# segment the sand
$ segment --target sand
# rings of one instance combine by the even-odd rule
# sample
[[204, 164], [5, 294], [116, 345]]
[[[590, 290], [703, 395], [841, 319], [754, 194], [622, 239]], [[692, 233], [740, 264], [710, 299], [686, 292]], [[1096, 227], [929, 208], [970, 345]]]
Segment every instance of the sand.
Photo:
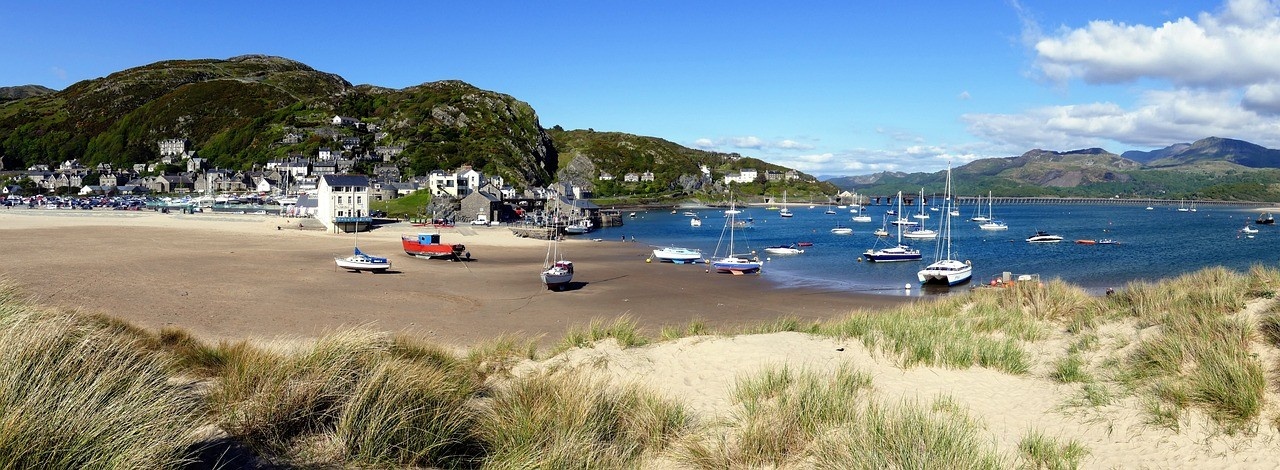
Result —
[[[410, 259], [399, 250], [399, 235], [423, 230], [405, 225], [386, 226], [358, 236], [361, 249], [393, 259], [392, 274], [351, 273], [334, 269], [332, 257], [349, 253], [357, 237], [297, 229], [297, 220], [232, 215], [0, 209], [0, 275], [42, 303], [114, 316], [150, 328], [179, 326], [207, 339], [307, 338], [352, 325], [420, 335], [462, 348], [511, 331], [555, 341], [570, 327], [627, 314], [654, 335], [662, 325], [682, 325], [699, 318], [715, 329], [754, 324], [788, 315], [804, 319], [836, 318], [860, 308], [874, 309], [911, 300], [895, 297], [776, 288], [764, 277], [706, 274], [701, 266], [645, 263], [650, 248], [642, 243], [571, 241], [563, 246], [577, 267], [574, 290], [549, 293], [536, 278], [545, 254], [545, 242], [517, 238], [504, 228], [462, 227], [440, 230], [446, 243], [466, 243], [474, 262]], [[1202, 412], [1189, 412], [1179, 432], [1148, 424], [1143, 403], [1132, 395], [1098, 408], [1068, 407], [1081, 385], [1056, 383], [1047, 377], [1053, 360], [1060, 357], [1070, 339], [1060, 332], [1050, 339], [1027, 346], [1037, 358], [1030, 374], [1015, 376], [988, 369], [905, 368], [858, 342], [793, 333], [691, 337], [623, 350], [612, 339], [516, 367], [516, 375], [547, 369], [577, 368], [617, 382], [639, 383], [687, 406], [707, 423], [733, 414], [732, 388], [738, 379], [778, 364], [825, 373], [846, 365], [871, 374], [875, 397], [886, 402], [948, 398], [975, 416], [1003, 456], [1016, 457], [1018, 441], [1034, 430], [1064, 442], [1073, 438], [1089, 450], [1083, 468], [1274, 468], [1280, 459], [1280, 434], [1269, 422], [1276, 413], [1277, 393], [1269, 391], [1262, 420], [1252, 432], [1223, 436]], [[1132, 345], [1143, 333], [1134, 325], [1117, 324], [1098, 335]], [[1253, 302], [1242, 315], [1256, 315], [1275, 300]], [[1262, 351], [1269, 365], [1275, 353]]]
[[[545, 241], [517, 238], [507, 228], [462, 226], [440, 229], [444, 243], [466, 243], [472, 262], [412, 258], [400, 249], [400, 235], [437, 230], [398, 223], [357, 235], [298, 229], [298, 220], [264, 216], [210, 213], [164, 214], [151, 211], [55, 210], [14, 208], [0, 210], [1, 257], [0, 275], [42, 303], [118, 317], [148, 328], [181, 327], [205, 339], [307, 338], [345, 327], [361, 326], [422, 336], [446, 344], [465, 347], [511, 332], [556, 342], [570, 328], [627, 315], [654, 336], [664, 325], [684, 325], [697, 318], [718, 330], [759, 323], [787, 316], [810, 320], [837, 317], [860, 308], [877, 308], [910, 300], [871, 294], [776, 288], [764, 275], [733, 276], [706, 272], [703, 266], [644, 262], [653, 248], [641, 242], [570, 240], [561, 245], [577, 268], [571, 291], [548, 292], [537, 277], [547, 252]], [[336, 269], [332, 258], [349, 254], [356, 243], [365, 252], [391, 258], [393, 271], [385, 274], [357, 273]]]

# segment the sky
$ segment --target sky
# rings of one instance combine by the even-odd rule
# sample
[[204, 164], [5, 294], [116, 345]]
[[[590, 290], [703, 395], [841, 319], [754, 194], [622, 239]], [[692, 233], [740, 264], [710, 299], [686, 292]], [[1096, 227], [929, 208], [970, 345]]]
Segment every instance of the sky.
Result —
[[530, 103], [544, 126], [621, 132], [662, 138], [693, 148], [736, 153], [821, 176], [863, 175], [883, 171], [930, 172], [982, 158], [1017, 156], [1031, 149], [1064, 150], [1099, 147], [1115, 153], [1154, 149], [1215, 135], [1280, 149], [1280, 2], [1259, 0], [1129, 2], [1110, 0], [841, 1], [787, 2], [734, 1], [359, 2], [165, 2], [72, 0], [57, 2], [19, 2], [0, 10], [0, 86], [37, 84], [60, 90], [76, 82], [163, 60], [225, 58], [246, 54], [281, 55], [356, 83], [398, 88], [453, 78]]

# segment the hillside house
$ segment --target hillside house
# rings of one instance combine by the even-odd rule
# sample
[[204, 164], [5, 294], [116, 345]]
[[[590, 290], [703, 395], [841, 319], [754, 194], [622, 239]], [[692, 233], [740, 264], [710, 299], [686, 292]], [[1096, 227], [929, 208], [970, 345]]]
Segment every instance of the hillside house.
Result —
[[178, 138], [172, 139], [165, 139], [158, 141], [159, 155], [163, 157], [166, 156], [181, 156], [186, 152], [188, 142], [186, 139]]
[[611, 174], [606, 172], [600, 172], [599, 177], [598, 175], [598, 180], [603, 181], [610, 181], [614, 180], [615, 177]]
[[640, 182], [650, 182], [654, 181], [655, 177], [654, 173], [650, 171], [646, 171], [640, 174]]
[[625, 182], [640, 182], [640, 175], [637, 173], [625, 173], [623, 180]]
[[354, 126], [360, 122], [358, 119], [350, 117], [335, 115], [331, 120], [331, 124], [335, 126]]

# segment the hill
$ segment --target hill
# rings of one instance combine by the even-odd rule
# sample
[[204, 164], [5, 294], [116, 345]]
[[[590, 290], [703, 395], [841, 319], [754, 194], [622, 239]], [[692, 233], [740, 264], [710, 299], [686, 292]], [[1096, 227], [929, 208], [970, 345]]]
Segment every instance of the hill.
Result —
[[[246, 168], [292, 154], [315, 155], [318, 148], [333, 145], [342, 137], [354, 137], [365, 150], [382, 145], [403, 147], [399, 163], [411, 173], [422, 174], [432, 169], [455, 167], [466, 162], [491, 174], [499, 174], [516, 184], [543, 184], [556, 169], [554, 150], [530, 106], [509, 96], [482, 90], [457, 81], [433, 82], [396, 91], [367, 85], [354, 86], [338, 75], [317, 71], [301, 63], [280, 57], [253, 55], [232, 58], [164, 61], [77, 83], [64, 90], [25, 98], [0, 107], [0, 153], [7, 168], [77, 159], [86, 164], [108, 163], [123, 165], [153, 161], [158, 155], [157, 140], [184, 137], [211, 165], [227, 168]], [[335, 115], [357, 117], [363, 127], [333, 126], [329, 121]], [[293, 144], [282, 143], [289, 133], [305, 136]]]
[[[1259, 201], [1280, 201], [1280, 170], [1250, 167], [1230, 161], [1226, 156], [1211, 158], [1207, 154], [1226, 148], [1242, 148], [1250, 151], [1236, 153], [1238, 161], [1265, 162], [1265, 152], [1257, 152], [1249, 146], [1229, 145], [1221, 146], [1188, 144], [1182, 153], [1184, 162], [1165, 167], [1144, 166], [1139, 162], [1096, 148], [1060, 152], [1035, 149], [1016, 157], [980, 159], [954, 169], [954, 183], [960, 194], [984, 194], [989, 191], [998, 196], [1125, 197], [1180, 198]], [[891, 194], [897, 191], [916, 192], [923, 186], [926, 192], [942, 192], [944, 179], [943, 172], [929, 173], [891, 174], [885, 173], [829, 181], [844, 189], [878, 195]], [[1152, 162], [1171, 161], [1157, 152], [1157, 157], [1146, 154], [1134, 154], [1140, 158], [1158, 158]], [[1212, 142], [1212, 138], [1196, 142]]]
[[1168, 150], [1146, 164], [1151, 168], [1170, 168], [1182, 166], [1197, 166], [1210, 163], [1228, 162], [1251, 168], [1280, 168], [1280, 150], [1269, 149], [1246, 141], [1214, 137], [1209, 137], [1190, 144], [1176, 144], [1163, 150]]
[[40, 85], [21, 85], [23, 86], [0, 87], [0, 104], [7, 102], [56, 92], [57, 91]]

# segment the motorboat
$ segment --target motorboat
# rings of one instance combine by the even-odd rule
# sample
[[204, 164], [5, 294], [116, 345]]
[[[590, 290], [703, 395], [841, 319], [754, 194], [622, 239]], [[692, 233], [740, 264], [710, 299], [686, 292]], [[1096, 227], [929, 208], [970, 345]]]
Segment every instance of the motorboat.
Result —
[[694, 217], [690, 219], [690, 226], [693, 227], [699, 227], [703, 224], [701, 219], [697, 217]]
[[1091, 239], [1080, 239], [1075, 241], [1076, 244], [1087, 245], [1094, 245], [1098, 243], [1097, 240]]
[[370, 255], [364, 253], [357, 247], [355, 247], [352, 256], [335, 258], [336, 265], [340, 268], [350, 270], [354, 272], [365, 271], [382, 272], [387, 270], [391, 267], [391, 263], [387, 258]]
[[407, 255], [423, 258], [439, 258], [460, 259], [467, 250], [464, 244], [445, 244], [441, 242], [441, 235], [437, 233], [420, 233], [415, 235], [402, 235], [402, 247]]
[[1255, 224], [1262, 225], [1273, 225], [1275, 222], [1273, 215], [1269, 212], [1264, 212], [1255, 220]]
[[686, 211], [682, 213], [683, 216], [692, 217], [697, 217], [697, 213], [690, 211]]
[[794, 245], [778, 245], [764, 248], [764, 252], [771, 254], [784, 255], [799, 254], [805, 251]]
[[656, 248], [652, 251], [652, 256], [660, 261], [666, 261], [678, 264], [696, 263], [702, 256], [702, 252], [698, 249], [671, 246]]
[[1241, 232], [1248, 234], [1255, 234], [1259, 232], [1259, 230], [1250, 226], [1246, 224], [1241, 230]]
[[1056, 235], [1050, 234], [1044, 231], [1039, 231], [1034, 235], [1025, 240], [1030, 243], [1055, 243], [1063, 241], [1063, 237]]
[[1116, 245], [1121, 244], [1117, 241], [1112, 239], [1106, 238], [1108, 239], [1101, 239], [1097, 240], [1097, 244], [1100, 245]]

